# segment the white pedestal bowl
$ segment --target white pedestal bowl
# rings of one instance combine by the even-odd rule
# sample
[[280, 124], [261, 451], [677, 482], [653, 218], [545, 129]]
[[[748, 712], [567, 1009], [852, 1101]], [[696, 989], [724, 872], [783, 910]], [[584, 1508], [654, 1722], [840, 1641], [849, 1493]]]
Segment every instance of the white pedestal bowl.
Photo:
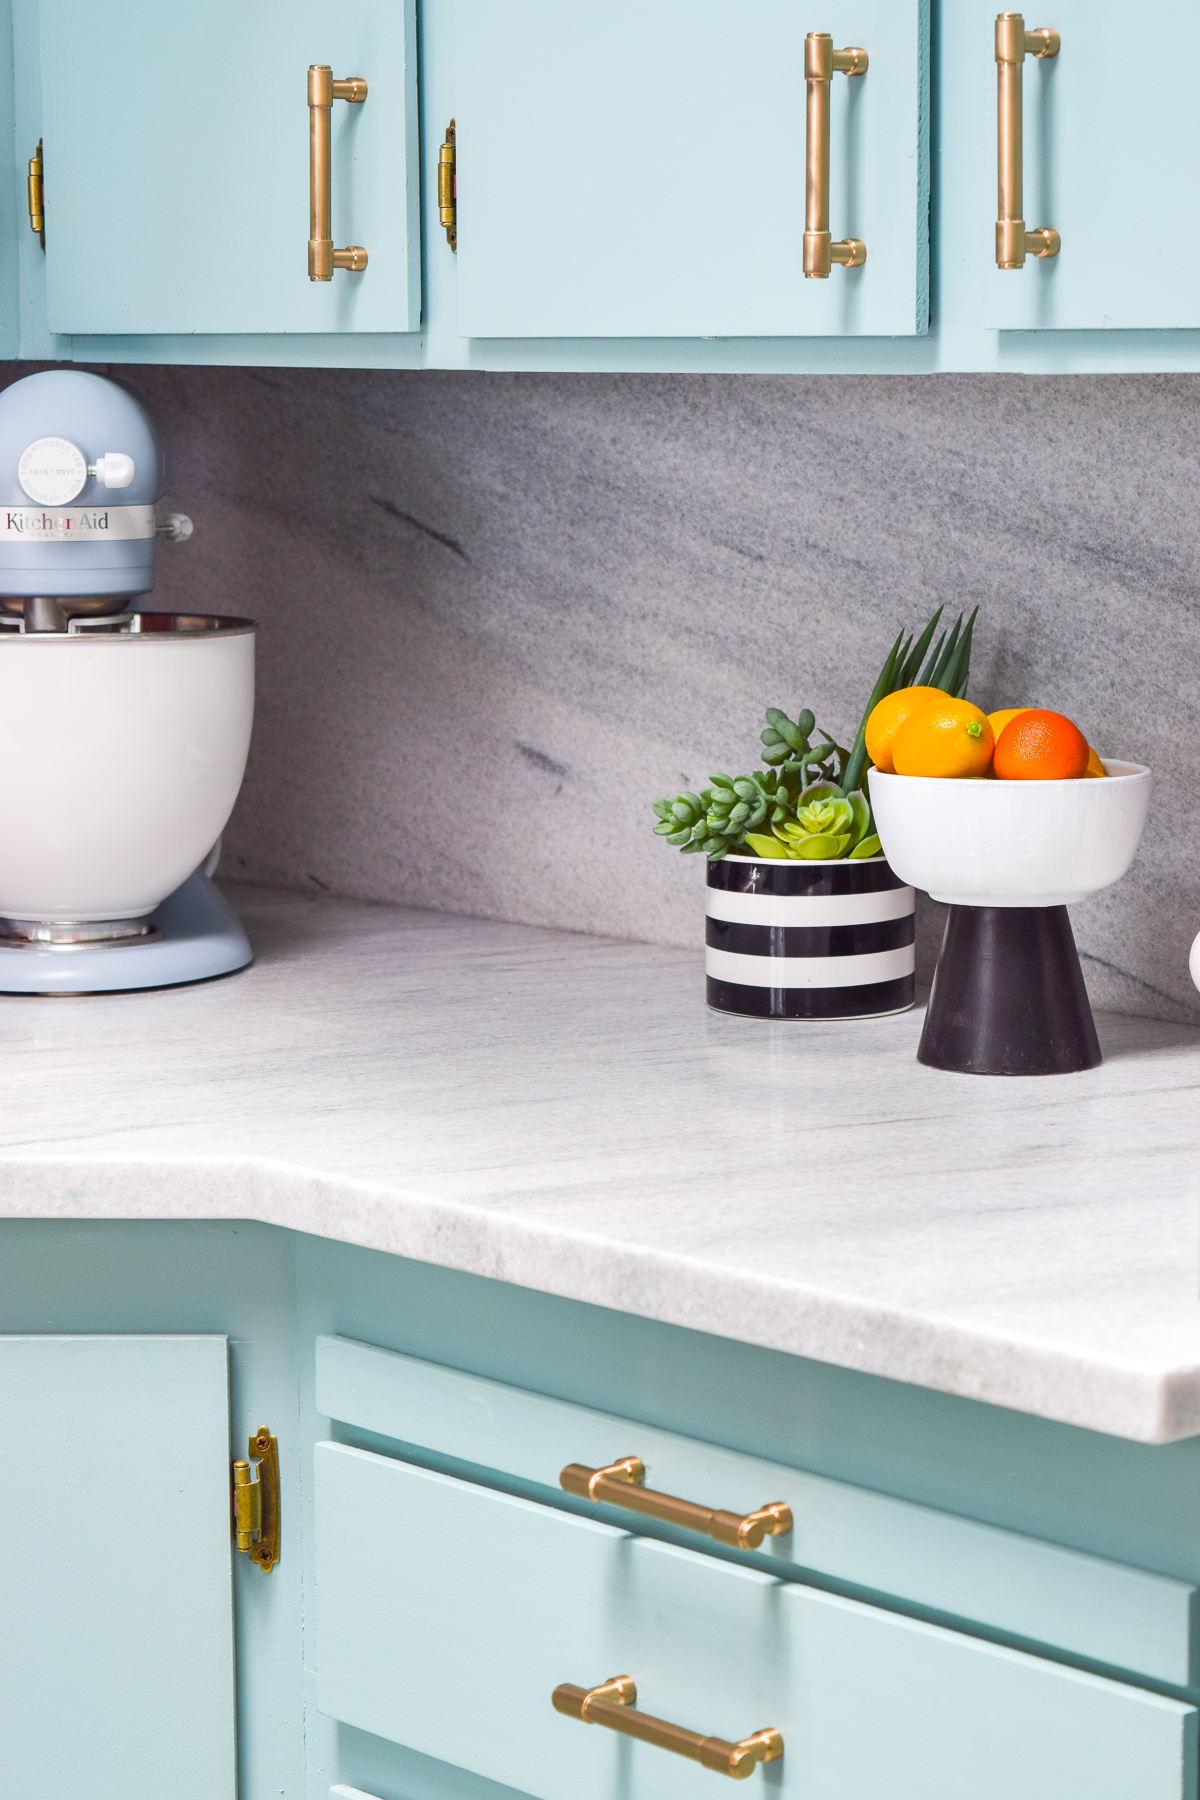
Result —
[[1066, 907], [1122, 877], [1133, 859], [1147, 816], [1151, 772], [1142, 765], [1106, 760], [1107, 778], [1052, 781], [953, 780], [890, 775], [871, 769], [868, 786], [883, 851], [898, 878], [950, 907], [920, 1044], [918, 1060], [936, 1068], [971, 1074], [1040, 1075], [1082, 1072], [1101, 1062], [1101, 1051]]
[[977, 907], [1045, 907], [1072, 904], [1118, 880], [1130, 867], [1145, 825], [1152, 773], [1141, 764], [1104, 760], [1108, 779], [1045, 781], [958, 780], [894, 775], [870, 770], [869, 788], [876, 826], [887, 861], [900, 879], [944, 903]]

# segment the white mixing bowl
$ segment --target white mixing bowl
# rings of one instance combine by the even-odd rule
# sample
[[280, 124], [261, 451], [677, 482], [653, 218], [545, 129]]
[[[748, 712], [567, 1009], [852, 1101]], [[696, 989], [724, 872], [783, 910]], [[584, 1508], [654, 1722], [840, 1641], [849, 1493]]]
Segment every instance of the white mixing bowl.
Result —
[[1104, 760], [1108, 779], [1041, 781], [912, 777], [869, 771], [869, 789], [876, 827], [887, 861], [900, 879], [947, 904], [980, 907], [1046, 907], [1073, 903], [1119, 879], [1131, 865], [1147, 817], [1151, 777], [1149, 769], [1138, 764]]
[[149, 913], [198, 867], [229, 819], [241, 784], [250, 740], [254, 698], [254, 625], [247, 620], [147, 613], [136, 632], [90, 631], [70, 635], [0, 632], [0, 753], [6, 777], [0, 788], [0, 916], [13, 920], [61, 923], [138, 919]]

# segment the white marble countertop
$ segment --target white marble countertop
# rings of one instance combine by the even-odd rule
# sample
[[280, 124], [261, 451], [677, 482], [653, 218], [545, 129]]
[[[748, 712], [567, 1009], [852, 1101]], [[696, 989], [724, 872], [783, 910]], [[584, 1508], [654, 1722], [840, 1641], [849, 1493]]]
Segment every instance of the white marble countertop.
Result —
[[247, 973], [190, 989], [87, 999], [0, 999], [0, 1215], [64, 1217], [251, 1217], [1149, 1442], [1200, 1433], [1200, 1034], [1183, 1028], [1102, 1015], [1103, 1067], [1089, 1074], [1040, 1080], [984, 1079], [929, 1071], [914, 1061], [922, 1014], [843, 1024], [772, 1023], [717, 1016], [704, 1006], [703, 949], [694, 954], [425, 912], [233, 888], [258, 957]]

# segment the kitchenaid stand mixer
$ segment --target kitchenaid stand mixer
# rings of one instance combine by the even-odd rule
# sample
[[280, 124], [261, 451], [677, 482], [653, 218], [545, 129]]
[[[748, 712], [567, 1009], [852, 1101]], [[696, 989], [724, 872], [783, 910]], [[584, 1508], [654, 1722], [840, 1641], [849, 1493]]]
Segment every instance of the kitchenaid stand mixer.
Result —
[[246, 619], [150, 612], [141, 603], [153, 586], [155, 538], [186, 539], [192, 527], [180, 514], [160, 518], [164, 467], [151, 422], [135, 399], [115, 383], [81, 371], [55, 370], [24, 377], [0, 393], [0, 743], [9, 779], [0, 786], [0, 993], [73, 994], [170, 986], [230, 973], [252, 960], [246, 934], [211, 880], [220, 838], [242, 782], [253, 716], [254, 624]]

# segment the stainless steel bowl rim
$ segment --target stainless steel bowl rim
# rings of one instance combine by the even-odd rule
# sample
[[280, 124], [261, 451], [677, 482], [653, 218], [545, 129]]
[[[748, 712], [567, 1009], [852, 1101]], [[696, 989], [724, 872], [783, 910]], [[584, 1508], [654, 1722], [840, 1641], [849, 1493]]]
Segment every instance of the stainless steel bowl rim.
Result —
[[[145, 622], [136, 630], [108, 631], [94, 627], [76, 632], [23, 632], [0, 628], [0, 645], [13, 642], [29, 644], [80, 643], [102, 644], [169, 643], [186, 643], [212, 638], [226, 638], [257, 633], [257, 621], [235, 616], [154, 612], [147, 612], [138, 616]], [[106, 622], [103, 614], [96, 617], [96, 626]]]

